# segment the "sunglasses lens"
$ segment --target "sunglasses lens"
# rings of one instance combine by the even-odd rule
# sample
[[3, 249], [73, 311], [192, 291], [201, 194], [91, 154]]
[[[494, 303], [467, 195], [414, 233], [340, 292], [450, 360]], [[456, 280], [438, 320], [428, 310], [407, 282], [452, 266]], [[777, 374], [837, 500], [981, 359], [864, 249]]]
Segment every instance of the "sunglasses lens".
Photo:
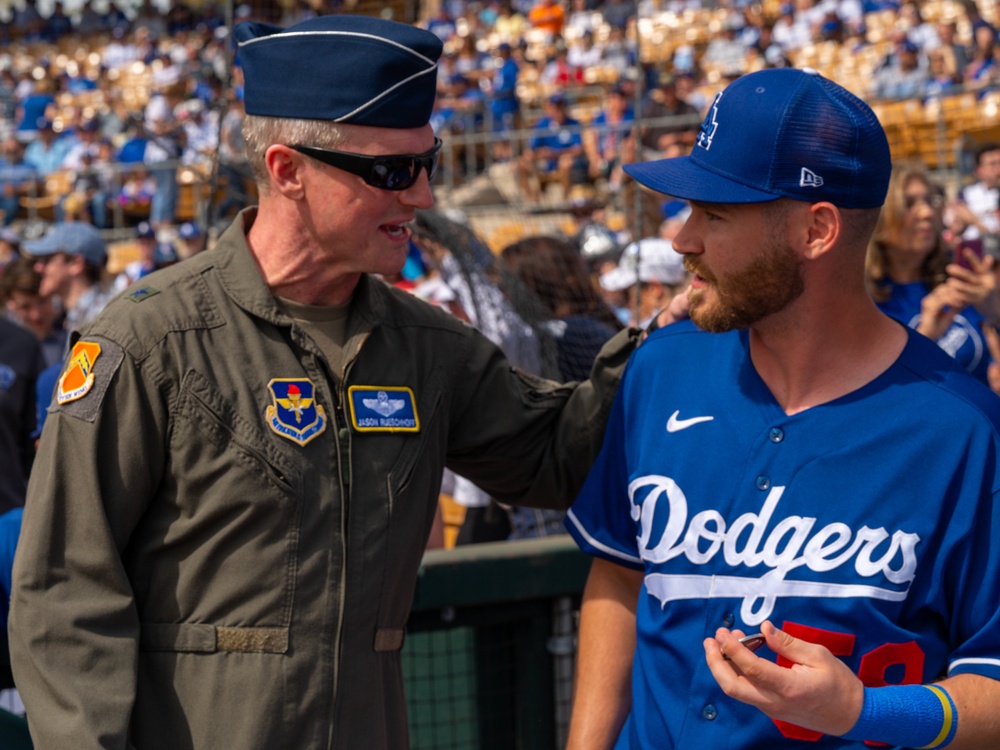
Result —
[[409, 157], [380, 159], [373, 166], [372, 175], [377, 187], [389, 190], [405, 190], [415, 182], [418, 173], [413, 159]]

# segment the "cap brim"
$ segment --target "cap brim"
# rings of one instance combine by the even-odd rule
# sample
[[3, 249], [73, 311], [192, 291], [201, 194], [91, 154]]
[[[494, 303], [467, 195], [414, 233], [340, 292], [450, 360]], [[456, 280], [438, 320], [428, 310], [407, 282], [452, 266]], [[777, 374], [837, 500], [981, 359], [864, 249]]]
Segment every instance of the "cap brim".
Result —
[[685, 200], [709, 203], [761, 203], [776, 200], [781, 196], [749, 187], [700, 166], [689, 155], [675, 158], [623, 165], [624, 171], [641, 184], [657, 192]]
[[616, 292], [624, 290], [632, 286], [638, 282], [638, 278], [635, 272], [621, 268], [615, 268], [600, 276], [599, 281], [601, 287], [607, 291]]
[[25, 241], [21, 243], [22, 250], [28, 254], [36, 256], [52, 255], [60, 251], [58, 244], [50, 242], [45, 238], [40, 238], [42, 239]]

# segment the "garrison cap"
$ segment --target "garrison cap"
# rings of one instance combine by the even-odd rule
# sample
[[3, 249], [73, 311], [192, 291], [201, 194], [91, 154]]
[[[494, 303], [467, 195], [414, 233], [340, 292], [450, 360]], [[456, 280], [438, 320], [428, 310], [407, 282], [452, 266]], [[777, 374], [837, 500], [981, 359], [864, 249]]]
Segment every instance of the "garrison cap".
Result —
[[297, 119], [312, 119], [390, 128], [415, 128], [428, 124], [435, 98], [437, 63], [442, 51], [442, 42], [431, 32], [409, 25], [377, 18], [348, 15], [329, 15], [312, 18], [287, 28], [249, 21], [237, 25], [234, 32], [245, 77], [244, 103], [247, 114]]

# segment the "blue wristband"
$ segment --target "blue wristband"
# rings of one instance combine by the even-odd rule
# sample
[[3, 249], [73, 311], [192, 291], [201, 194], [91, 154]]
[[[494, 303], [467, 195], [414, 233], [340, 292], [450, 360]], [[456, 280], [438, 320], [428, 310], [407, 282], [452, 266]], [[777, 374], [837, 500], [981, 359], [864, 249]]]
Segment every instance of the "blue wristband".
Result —
[[940, 748], [949, 744], [954, 737], [958, 722], [957, 709], [949, 694], [937, 685], [899, 685], [875, 688], [865, 687], [864, 692], [864, 702], [858, 721], [848, 733], [842, 735], [845, 739], [859, 741], [875, 741], [908, 748]]

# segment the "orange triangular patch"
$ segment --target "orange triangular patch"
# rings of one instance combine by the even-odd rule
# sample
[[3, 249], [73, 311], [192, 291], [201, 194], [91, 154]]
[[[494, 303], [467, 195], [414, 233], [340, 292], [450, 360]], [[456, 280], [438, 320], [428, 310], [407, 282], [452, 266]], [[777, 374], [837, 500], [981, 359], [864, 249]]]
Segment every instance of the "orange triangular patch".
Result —
[[59, 379], [56, 394], [56, 399], [59, 404], [67, 403], [83, 397], [89, 392], [94, 383], [93, 367], [101, 351], [100, 345], [94, 342], [80, 341], [73, 346], [68, 365]]

